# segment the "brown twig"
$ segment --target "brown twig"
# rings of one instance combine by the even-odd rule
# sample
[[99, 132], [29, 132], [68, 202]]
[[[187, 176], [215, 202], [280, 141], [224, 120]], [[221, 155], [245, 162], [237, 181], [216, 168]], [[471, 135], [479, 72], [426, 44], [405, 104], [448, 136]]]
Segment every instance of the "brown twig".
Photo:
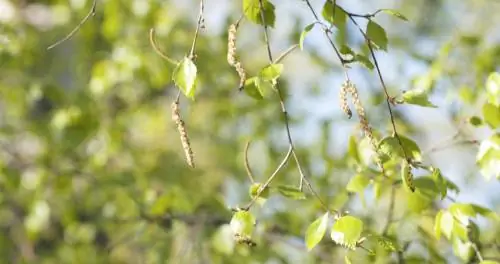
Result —
[[59, 40], [53, 44], [48, 47], [47, 50], [49, 50], [53, 48], [70, 39], [80, 29], [89, 19], [95, 15], [96, 11], [97, 0], [93, 0], [92, 5], [88, 13], [87, 14], [74, 29], [70, 32], [63, 38]]
[[250, 166], [249, 164], [248, 157], [248, 150], [251, 142], [250, 140], [246, 143], [244, 153], [244, 162], [246, 171], [249, 178], [252, 184], [255, 183], [254, 177]]

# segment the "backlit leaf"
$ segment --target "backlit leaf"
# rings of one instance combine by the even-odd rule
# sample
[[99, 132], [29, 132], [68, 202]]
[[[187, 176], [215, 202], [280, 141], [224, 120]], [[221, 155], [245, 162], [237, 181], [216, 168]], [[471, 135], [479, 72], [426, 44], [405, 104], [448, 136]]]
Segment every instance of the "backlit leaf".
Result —
[[278, 192], [285, 197], [290, 198], [295, 200], [299, 200], [306, 199], [304, 192], [303, 192], [298, 188], [294, 186], [286, 185], [281, 185], [277, 187]]
[[334, 224], [332, 228], [331, 234], [331, 238], [335, 243], [352, 250], [356, 249], [356, 242], [360, 239], [363, 228], [363, 222], [359, 219], [355, 217], [347, 215], [349, 216], [344, 216], [338, 219]]
[[[246, 17], [251, 21], [257, 24], [264, 25], [264, 24], [268, 26], [274, 27], [275, 21], [275, 8], [273, 4], [267, 0], [243, 0], [243, 11]], [[259, 1], [262, 1], [263, 12], [264, 16], [264, 22], [262, 21], [261, 16], [260, 5]]]
[[313, 249], [322, 239], [324, 236], [326, 232], [328, 222], [329, 214], [328, 212], [323, 215], [315, 220], [315, 221], [311, 223], [307, 229], [305, 236], [305, 240], [308, 251], [309, 250]]
[[375, 46], [377, 49], [381, 49], [387, 51], [387, 45], [388, 41], [387, 36], [385, 31], [380, 25], [375, 22], [371, 20], [370, 19], [367, 26], [366, 33], [368, 37]]
[[403, 102], [409, 104], [417, 105], [425, 107], [429, 107], [436, 108], [437, 106], [433, 104], [429, 101], [427, 92], [426, 91], [417, 89], [418, 90], [412, 90], [404, 92], [402, 96], [403, 98]]
[[408, 21], [408, 19], [403, 15], [399, 12], [393, 9], [381, 9], [382, 12], [389, 14], [398, 18], [405, 21]]
[[186, 56], [176, 67], [174, 70], [172, 78], [175, 83], [186, 97], [193, 99], [195, 94], [196, 86], [197, 68], [193, 61]]

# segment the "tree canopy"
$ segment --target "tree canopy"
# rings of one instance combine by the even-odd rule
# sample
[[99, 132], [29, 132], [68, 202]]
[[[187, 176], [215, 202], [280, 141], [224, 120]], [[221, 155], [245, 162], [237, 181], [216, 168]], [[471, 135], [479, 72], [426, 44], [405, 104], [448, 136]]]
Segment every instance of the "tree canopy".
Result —
[[495, 0], [352, 1], [338, 0], [244, 0], [240, 1], [124, 0], [19, 1], [0, 0], [0, 263], [474, 263], [489, 264], [500, 263], [500, 33], [500, 2]]

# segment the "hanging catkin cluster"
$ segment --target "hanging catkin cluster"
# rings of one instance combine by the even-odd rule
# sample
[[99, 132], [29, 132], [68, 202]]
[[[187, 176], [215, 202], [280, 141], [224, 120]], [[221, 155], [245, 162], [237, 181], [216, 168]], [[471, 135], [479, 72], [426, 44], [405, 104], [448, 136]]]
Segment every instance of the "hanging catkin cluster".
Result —
[[194, 157], [189, 138], [187, 133], [185, 124], [183, 120], [181, 118], [179, 108], [179, 101], [177, 100], [173, 102], [171, 106], [172, 110], [172, 120], [176, 123], [178, 131], [179, 131], [181, 141], [185, 154], [188, 165], [193, 168], [195, 167], [194, 161]]
[[348, 82], [344, 82], [341, 87], [339, 96], [340, 100], [340, 106], [343, 112], [347, 115], [349, 119], [352, 117], [352, 112], [350, 108], [349, 107], [347, 99], [348, 87]]
[[230, 65], [235, 68], [240, 78], [240, 82], [239, 87], [240, 90], [243, 89], [246, 79], [246, 74], [241, 64], [237, 59], [236, 54], [236, 41], [237, 25], [235, 24], [231, 24], [228, 29], [228, 47], [227, 60]]
[[[347, 101], [346, 96], [342, 97], [342, 90], [345, 90], [345, 93], [350, 93], [353, 101], [354, 106], [359, 117], [360, 121], [361, 128], [365, 135], [369, 140], [375, 152], [377, 152], [378, 147], [376, 142], [374, 138], [372, 129], [367, 120], [365, 110], [360, 101], [358, 91], [356, 87], [350, 80], [346, 80], [343, 84], [341, 90], [341, 100], [345, 99], [345, 103], [341, 101], [341, 106], [343, 111], [350, 117], [351, 111], [347, 105]], [[379, 156], [377, 154], [376, 162], [378, 166], [382, 171], [385, 176], [385, 170]], [[347, 108], [344, 111], [344, 105]]]

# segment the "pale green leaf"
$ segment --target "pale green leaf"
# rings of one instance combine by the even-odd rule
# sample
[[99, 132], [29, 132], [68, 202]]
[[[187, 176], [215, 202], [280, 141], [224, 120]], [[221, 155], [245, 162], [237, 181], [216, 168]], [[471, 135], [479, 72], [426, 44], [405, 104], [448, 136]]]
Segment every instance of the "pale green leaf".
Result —
[[416, 90], [412, 90], [404, 92], [402, 96], [403, 96], [403, 102], [409, 104], [417, 105], [425, 107], [429, 107], [436, 108], [437, 106], [433, 104], [429, 101], [427, 91], [418, 89]]
[[442, 212], [439, 223], [435, 223], [436, 225], [439, 224], [440, 229], [442, 234], [448, 239], [450, 239], [452, 234], [453, 228], [455, 224], [454, 216], [449, 212], [447, 211], [440, 211]]
[[413, 160], [420, 161], [421, 159], [421, 153], [420, 149], [416, 143], [412, 140], [404, 136], [399, 135], [399, 139], [401, 140], [401, 144], [400, 144], [399, 140], [395, 137], [391, 136], [385, 138], [381, 140], [378, 146], [379, 151], [382, 156], [383, 160], [388, 160], [392, 157], [396, 157], [405, 158], [403, 150], [401, 146], [402, 145], [405, 151], [409, 158]]
[[361, 174], [358, 174], [353, 177], [350, 180], [346, 187], [346, 190], [350, 192], [362, 192], [370, 182], [370, 179], [367, 177]]
[[246, 211], [239, 211], [235, 213], [234, 213], [230, 223], [230, 226], [234, 234], [235, 234], [242, 237], [249, 238], [252, 236], [252, 232], [253, 232], [256, 221], [255, 218], [250, 212]]
[[482, 108], [483, 118], [488, 125], [493, 129], [499, 128], [500, 124], [500, 105], [496, 106], [490, 103], [485, 103]]
[[480, 170], [484, 177], [488, 180], [494, 177], [500, 179], [500, 133], [497, 133], [486, 139], [481, 142], [476, 158], [476, 161], [480, 168]]
[[363, 228], [363, 222], [359, 219], [355, 217], [351, 216], [343, 216], [337, 220], [334, 224], [332, 228], [331, 234], [331, 238], [335, 243], [352, 250], [356, 249], [356, 242], [360, 239]]
[[381, 49], [387, 51], [387, 45], [388, 41], [387, 36], [385, 31], [380, 25], [375, 22], [371, 20], [370, 20], [367, 25], [366, 34], [371, 42], [374, 44], [377, 49]]
[[480, 264], [500, 264], [500, 262], [495, 261], [491, 260], [485, 260], [479, 263]]
[[263, 97], [262, 93], [257, 85], [257, 82], [259, 77], [254, 77], [247, 79], [245, 82], [244, 90], [246, 94], [253, 98], [258, 100], [262, 100], [264, 98]]
[[488, 97], [488, 101], [492, 104], [498, 106], [500, 106], [500, 73], [495, 72], [490, 74], [486, 82], [486, 89]]
[[381, 11], [388, 14], [396, 17], [402, 20], [407, 21], [409, 20], [406, 17], [396, 10], [392, 9], [382, 9], [379, 11]]
[[321, 240], [324, 236], [326, 232], [328, 222], [329, 214], [328, 212], [322, 216], [318, 218], [310, 224], [308, 228], [307, 229], [305, 236], [305, 240], [308, 251], [309, 250], [313, 249]]
[[443, 210], [441, 210], [436, 214], [434, 222], [434, 233], [438, 241], [440, 239], [441, 235], [441, 221], [443, 214]]
[[368, 69], [371, 70], [375, 69], [373, 64], [370, 60], [369, 58], [364, 55], [360, 54], [356, 54], [354, 59], [358, 62], [360, 63]]
[[[254, 23], [274, 27], [275, 21], [275, 8], [273, 4], [267, 0], [243, 0], [243, 4], [242, 6], [244, 15], [248, 19]], [[260, 5], [259, 1], [262, 1], [263, 12], [264, 16], [264, 23], [262, 20], [261, 14]]]
[[303, 45], [306, 35], [312, 30], [316, 23], [312, 23], [308, 25], [307, 25], [301, 33], [299, 43], [299, 47], [302, 51], [303, 49]]
[[468, 262], [472, 257], [474, 253], [474, 251], [471, 243], [467, 241], [462, 241], [460, 238], [456, 237], [453, 240], [453, 250], [455, 254], [456, 255], [465, 262]]
[[347, 14], [340, 7], [336, 5], [334, 10], [333, 5], [334, 4], [330, 1], [326, 1], [322, 9], [322, 15], [325, 20], [332, 24], [336, 26], [337, 28], [342, 29], [344, 28], [347, 20]]
[[277, 187], [278, 192], [283, 196], [289, 198], [296, 200], [299, 200], [306, 199], [304, 192], [303, 192], [298, 188], [294, 186], [286, 185], [281, 185]]
[[175, 68], [172, 77], [174, 82], [179, 88], [185, 96], [191, 99], [194, 99], [195, 92], [196, 88], [197, 68], [193, 61], [186, 56]]
[[260, 78], [265, 81], [273, 81], [279, 78], [283, 69], [283, 64], [270, 64], [262, 69], [259, 74]]

